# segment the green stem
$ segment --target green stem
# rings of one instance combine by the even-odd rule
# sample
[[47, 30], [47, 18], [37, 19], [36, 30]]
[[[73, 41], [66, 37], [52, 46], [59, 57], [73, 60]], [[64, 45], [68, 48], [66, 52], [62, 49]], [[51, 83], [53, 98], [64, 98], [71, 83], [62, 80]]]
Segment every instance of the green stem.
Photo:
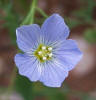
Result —
[[27, 16], [24, 21], [23, 21], [21, 25], [29, 24], [33, 24], [34, 22], [35, 11], [36, 3], [37, 5], [37, 0], [33, 0], [32, 5], [31, 3], [31, 8]]
[[41, 9], [37, 7], [36, 8], [36, 9], [40, 14], [46, 18], [49, 16]]
[[37, 0], [33, 0], [31, 12], [31, 17], [30, 24], [34, 23], [35, 12], [35, 8], [37, 3]]

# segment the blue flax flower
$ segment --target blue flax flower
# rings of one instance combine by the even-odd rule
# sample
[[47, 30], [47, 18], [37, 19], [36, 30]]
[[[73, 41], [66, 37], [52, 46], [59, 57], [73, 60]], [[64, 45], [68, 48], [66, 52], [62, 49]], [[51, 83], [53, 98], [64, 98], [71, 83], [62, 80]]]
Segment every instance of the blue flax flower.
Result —
[[16, 29], [17, 42], [18, 46], [24, 53], [25, 54], [18, 53], [20, 54], [16, 54], [15, 58], [15, 62], [18, 68], [20, 74], [27, 77], [32, 81], [39, 81], [43, 83], [45, 85], [51, 87], [60, 87], [62, 83], [68, 75], [68, 72], [73, 69], [75, 65], [79, 62], [82, 56], [82, 54], [78, 48], [76, 43], [74, 40], [68, 39], [67, 38], [69, 35], [69, 29], [67, 25], [65, 23], [63, 18], [57, 14], [53, 14], [53, 15], [46, 19], [42, 26], [40, 28], [37, 24], [25, 25], [20, 27]]

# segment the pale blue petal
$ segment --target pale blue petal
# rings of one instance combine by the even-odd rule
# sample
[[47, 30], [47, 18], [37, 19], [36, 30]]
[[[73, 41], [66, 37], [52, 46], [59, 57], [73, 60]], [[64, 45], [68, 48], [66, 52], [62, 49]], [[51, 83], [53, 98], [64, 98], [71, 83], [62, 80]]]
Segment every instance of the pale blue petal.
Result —
[[30, 25], [25, 25], [20, 27], [16, 29], [17, 43], [20, 49], [24, 51], [24, 52], [28, 51], [32, 49], [36, 46], [37, 46], [38, 42], [41, 32], [40, 27], [38, 25], [34, 24]]
[[73, 40], [64, 40], [66, 41], [62, 42], [63, 43], [56, 48], [58, 49], [54, 51], [56, 51], [55, 54], [57, 59], [58, 57], [58, 59], [63, 65], [67, 67], [69, 71], [72, 70], [81, 59], [82, 57], [82, 53], [78, 48], [76, 42]]
[[62, 83], [68, 75], [68, 72], [66, 67], [65, 67], [56, 60], [52, 61], [53, 62], [50, 61], [47, 63], [46, 64], [44, 67], [44, 71], [43, 69], [40, 79], [41, 83], [42, 81], [44, 85], [51, 87], [60, 87]]
[[27, 77], [28, 78], [32, 81], [37, 81], [38, 80], [40, 76], [40, 72], [38, 68], [38, 63], [35, 58], [34, 58], [31, 56], [29, 56], [25, 54], [16, 54], [15, 59], [16, 66], [18, 67], [19, 73], [19, 74]]
[[65, 24], [64, 20], [61, 16], [57, 14], [53, 14], [53, 15], [46, 19], [44, 23], [41, 28], [42, 32], [43, 36], [44, 34], [45, 42], [47, 42], [45, 41], [49, 42], [49, 43], [59, 39], [66, 39], [69, 35], [69, 29], [67, 25]]

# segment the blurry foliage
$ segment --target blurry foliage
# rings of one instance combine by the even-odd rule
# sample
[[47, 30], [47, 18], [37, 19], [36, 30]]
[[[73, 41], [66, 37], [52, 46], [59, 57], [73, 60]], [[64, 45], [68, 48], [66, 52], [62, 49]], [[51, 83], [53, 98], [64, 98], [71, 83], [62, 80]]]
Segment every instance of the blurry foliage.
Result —
[[15, 86], [14, 86], [16, 91], [21, 94], [24, 98], [24, 100], [32, 100], [33, 96], [32, 93], [33, 95], [32, 87], [32, 83], [25, 77], [18, 75], [16, 77]]
[[83, 22], [77, 19], [75, 19], [64, 17], [65, 21], [69, 27], [71, 29], [81, 24], [83, 24]]
[[83, 94], [81, 95], [80, 96], [81, 100], [96, 100], [96, 98], [88, 95], [89, 94]]
[[[16, 2], [16, 4], [20, 5], [21, 9], [24, 9], [27, 13], [28, 11], [30, 7], [31, 6], [26, 6], [26, 5], [28, 1], [26, 0], [17, 0], [13, 2]], [[30, 0], [30, 1], [31, 1], [32, 0]]]
[[68, 25], [71, 29], [79, 25], [86, 24], [96, 25], [96, 22], [93, 18], [93, 10], [95, 6], [96, 8], [96, 1], [94, 0], [81, 0], [80, 3], [80, 8], [72, 12], [72, 15], [75, 17], [71, 18], [65, 17], [65, 21], [66, 21]]
[[68, 88], [67, 89], [63, 88], [53, 88], [47, 87], [43, 85], [41, 85], [43, 84], [38, 82], [33, 84], [33, 89], [35, 97], [36, 99], [37, 96], [42, 97], [46, 97], [46, 99], [51, 100], [60, 100], [58, 99], [63, 100], [67, 100], [67, 95], [68, 91], [66, 91]]
[[0, 6], [7, 4], [9, 1], [10, 0], [0, 0]]
[[92, 0], [81, 0], [82, 3], [86, 5], [81, 6], [79, 10], [76, 11], [72, 14], [74, 15], [83, 21], [83, 24], [85, 22], [86, 24], [86, 22], [90, 24], [91, 22], [91, 24], [94, 23], [93, 16], [93, 10], [96, 5], [96, 1]]
[[17, 25], [18, 27], [19, 20], [19, 16], [14, 12], [12, 8], [13, 8], [11, 3], [7, 3], [9, 4], [4, 4], [1, 6], [0, 6], [4, 13], [4, 15], [0, 15], [1, 18], [0, 19], [1, 19], [5, 21], [3, 25], [2, 26], [2, 27], [6, 27], [9, 31], [10, 37], [11, 35], [12, 43], [15, 44], [16, 44], [16, 39], [15, 32]]
[[86, 31], [85, 29], [84, 36], [85, 38], [88, 42], [92, 43], [96, 43], [96, 29], [87, 29]]
[[20, 27], [20, 25], [22, 18], [22, 14], [18, 13], [14, 8], [15, 3], [14, 5], [14, 3], [18, 1], [18, 4], [22, 5], [21, 8], [23, 8], [26, 12], [28, 9], [27, 8], [29, 7], [25, 6], [26, 4], [26, 0], [15, 0], [17, 1], [11, 0], [0, 0], [0, 9], [2, 10], [4, 14], [2, 14], [4, 15], [0, 14], [0, 20], [4, 20], [5, 21], [3, 25], [2, 23], [2, 27], [6, 27], [9, 31], [9, 32], [12, 42], [13, 45], [16, 45], [16, 29], [19, 25]]

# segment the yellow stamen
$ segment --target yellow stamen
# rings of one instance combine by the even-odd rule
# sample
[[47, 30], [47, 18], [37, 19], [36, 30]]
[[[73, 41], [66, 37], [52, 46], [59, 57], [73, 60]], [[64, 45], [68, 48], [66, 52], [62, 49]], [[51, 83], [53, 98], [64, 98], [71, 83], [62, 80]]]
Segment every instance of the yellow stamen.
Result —
[[40, 44], [36, 50], [35, 49], [34, 54], [39, 61], [43, 63], [44, 62], [48, 60], [51, 60], [52, 58], [52, 54], [53, 56], [52, 51], [52, 47], [43, 45], [44, 44]]

